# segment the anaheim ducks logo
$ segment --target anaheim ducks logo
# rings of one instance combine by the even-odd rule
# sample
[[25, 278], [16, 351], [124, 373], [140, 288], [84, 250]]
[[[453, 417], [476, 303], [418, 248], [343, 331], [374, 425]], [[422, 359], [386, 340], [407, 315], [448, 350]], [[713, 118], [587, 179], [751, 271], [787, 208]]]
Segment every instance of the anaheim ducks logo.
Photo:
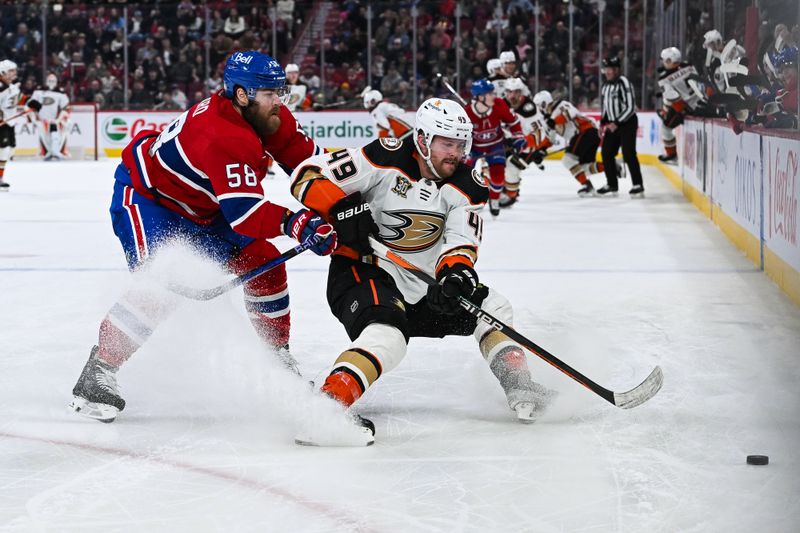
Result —
[[392, 220], [383, 219], [382, 226], [392, 234], [388, 235], [380, 234], [386, 244], [397, 251], [414, 253], [426, 250], [436, 244], [444, 231], [445, 216], [441, 214], [424, 211], [402, 210], [404, 211], [384, 211], [383, 216]]
[[396, 138], [390, 137], [384, 137], [379, 139], [382, 146], [386, 149], [390, 151], [394, 151], [400, 148], [402, 144], [402, 141]]

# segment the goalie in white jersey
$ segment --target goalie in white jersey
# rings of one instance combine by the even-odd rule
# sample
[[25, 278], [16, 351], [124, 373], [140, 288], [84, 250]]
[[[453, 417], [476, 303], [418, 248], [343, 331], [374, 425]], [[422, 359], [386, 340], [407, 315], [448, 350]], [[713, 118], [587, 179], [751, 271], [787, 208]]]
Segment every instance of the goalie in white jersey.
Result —
[[68, 156], [66, 145], [68, 132], [67, 127], [70, 116], [69, 105], [69, 99], [63, 90], [59, 90], [57, 77], [51, 73], [46, 78], [45, 89], [37, 89], [31, 97], [42, 104], [38, 112], [38, 131], [41, 150], [45, 160], [62, 159]]
[[[332, 311], [342, 324], [353, 343], [338, 356], [321, 390], [348, 407], [354, 403], [380, 376], [396, 367], [405, 356], [409, 337], [475, 336], [484, 357], [505, 392], [509, 404], [522, 422], [532, 421], [547, 401], [550, 392], [532, 381], [522, 347], [460, 308], [456, 297], [464, 296], [509, 324], [513, 314], [509, 300], [479, 282], [475, 266], [484, 226], [480, 213], [489, 197], [485, 180], [462, 162], [472, 143], [472, 125], [464, 109], [454, 101], [430, 98], [419, 107], [411, 140], [379, 139], [359, 149], [340, 150], [308, 159], [293, 172], [291, 191], [300, 202], [316, 210], [335, 226], [340, 244], [331, 260], [326, 298]], [[376, 259], [368, 240], [369, 234], [378, 238], [396, 253], [435, 275], [439, 283], [429, 286], [388, 261]], [[375, 426], [364, 420], [366, 440], [370, 444]]]

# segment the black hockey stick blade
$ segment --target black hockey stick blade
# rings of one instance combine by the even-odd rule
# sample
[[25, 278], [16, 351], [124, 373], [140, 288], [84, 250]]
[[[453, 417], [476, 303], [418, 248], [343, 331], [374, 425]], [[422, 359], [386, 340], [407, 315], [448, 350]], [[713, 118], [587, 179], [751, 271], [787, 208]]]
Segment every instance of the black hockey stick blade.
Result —
[[215, 298], [270, 270], [307, 250], [316, 244], [322, 237], [314, 235], [297, 246], [286, 251], [270, 261], [243, 274], [234, 278], [223, 284], [209, 289], [198, 289], [175, 283], [170, 283], [167, 288], [171, 291], [182, 296], [192, 299], [202, 301], [207, 301]]
[[[561, 372], [617, 407], [628, 409], [638, 406], [650, 399], [659, 391], [663, 383], [663, 374], [660, 368], [656, 367], [644, 381], [636, 387], [624, 393], [617, 393], [600, 385], [521, 334], [465, 298], [459, 297], [460, 306], [481, 321], [501, 332], [527, 349]], [[422, 281], [429, 285], [437, 283], [435, 278], [417, 266], [395, 253], [382, 243], [370, 236], [369, 242], [377, 255], [404, 269]]]

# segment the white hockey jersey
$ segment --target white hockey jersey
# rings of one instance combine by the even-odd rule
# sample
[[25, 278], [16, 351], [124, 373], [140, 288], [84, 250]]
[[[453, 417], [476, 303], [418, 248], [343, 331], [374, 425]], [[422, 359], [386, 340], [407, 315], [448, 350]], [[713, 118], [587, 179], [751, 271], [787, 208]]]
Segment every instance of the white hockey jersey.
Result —
[[[360, 149], [347, 149], [312, 157], [303, 162], [292, 174], [291, 192], [301, 203], [325, 216], [338, 197], [331, 195], [331, 183], [347, 195], [359, 192], [369, 204], [374, 219], [380, 230], [380, 237], [392, 250], [433, 274], [440, 262], [455, 257], [474, 266], [481, 240], [483, 224], [480, 212], [488, 198], [488, 188], [482, 176], [461, 163], [454, 175], [441, 184], [421, 177], [413, 142], [386, 138], [376, 140]], [[378, 261], [378, 265], [390, 274], [408, 303], [416, 303], [426, 295], [427, 285], [393, 264], [385, 261]], [[375, 258], [365, 256], [364, 261], [373, 262]]]
[[308, 87], [305, 83], [298, 83], [296, 84], [286, 84], [289, 91], [288, 99], [286, 106], [289, 110], [293, 112], [297, 110], [298, 106], [301, 106], [307, 95]]
[[69, 98], [65, 93], [57, 90], [41, 89], [37, 89], [33, 93], [31, 98], [41, 103], [42, 106], [38, 113], [39, 119], [44, 121], [55, 122], [60, 116], [62, 112], [66, 110], [69, 105]]
[[3, 85], [2, 89], [0, 89], [0, 119], [9, 125], [14, 126], [26, 120], [25, 116], [18, 117], [12, 120], [8, 120], [23, 111], [19, 107], [22, 95], [20, 90], [19, 83], [13, 83], [7, 86]]
[[[594, 120], [580, 112], [574, 105], [565, 100], [556, 100], [549, 111], [550, 118], [553, 124], [553, 130], [568, 142], [575, 136], [583, 132], [593, 128], [597, 128], [597, 124]], [[546, 136], [553, 138], [552, 132], [548, 132]]]
[[692, 89], [688, 83], [690, 78], [698, 75], [695, 67], [687, 63], [682, 63], [679, 67], [669, 70], [659, 69], [660, 74], [658, 84], [662, 93], [662, 101], [665, 106], [673, 105], [681, 100], [692, 109], [696, 108], [700, 100], [699, 95]]
[[401, 107], [396, 104], [388, 102], [381, 102], [370, 111], [371, 116], [378, 128], [378, 137], [389, 137], [400, 138], [411, 129], [411, 125], [405, 120], [405, 112]]

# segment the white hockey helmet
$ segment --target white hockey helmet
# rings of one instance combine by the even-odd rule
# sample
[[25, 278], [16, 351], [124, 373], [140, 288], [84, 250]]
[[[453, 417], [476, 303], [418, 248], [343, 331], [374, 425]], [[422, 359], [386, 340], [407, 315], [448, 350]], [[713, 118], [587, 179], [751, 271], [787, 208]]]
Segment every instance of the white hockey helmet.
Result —
[[515, 77], [513, 78], [509, 78], [505, 83], [505, 89], [506, 93], [509, 91], [517, 91], [515, 90], [524, 91], [525, 85], [520, 78]]
[[14, 61], [8, 59], [0, 61], [0, 75], [4, 75], [8, 73], [8, 72], [12, 70], [16, 70], [18, 67]]
[[[418, 109], [416, 115], [414, 142], [417, 151], [427, 164], [429, 168], [438, 179], [442, 179], [431, 162], [431, 144], [435, 136], [439, 136], [465, 141], [465, 155], [471, 151], [473, 125], [466, 112], [460, 104], [452, 100], [436, 98], [430, 98], [422, 103]], [[420, 146], [418, 135], [419, 131], [423, 134], [424, 140], [425, 154]]]
[[552, 104], [553, 100], [552, 94], [548, 91], [540, 91], [533, 97], [533, 101], [540, 113], [545, 113], [547, 108]]
[[379, 103], [383, 101], [383, 96], [381, 92], [367, 87], [362, 93], [363, 101], [363, 105], [365, 109], [370, 109]]
[[292, 63], [288, 64], [287, 64], [284, 70], [286, 74], [294, 72], [299, 73], [299, 67], [297, 64]]
[[676, 47], [670, 47], [662, 50], [660, 56], [662, 62], [669, 61], [674, 64], [680, 63], [682, 59], [682, 55], [680, 50]]
[[712, 29], [704, 34], [704, 38], [703, 47], [707, 48], [713, 43], [721, 43], [723, 39], [721, 34], [717, 29]]
[[502, 64], [511, 63], [516, 63], [517, 61], [516, 57], [513, 51], [504, 51], [499, 54], [499, 59]]
[[502, 63], [500, 59], [494, 58], [487, 61], [486, 67], [489, 77], [495, 76], [499, 71], [502, 67]]

